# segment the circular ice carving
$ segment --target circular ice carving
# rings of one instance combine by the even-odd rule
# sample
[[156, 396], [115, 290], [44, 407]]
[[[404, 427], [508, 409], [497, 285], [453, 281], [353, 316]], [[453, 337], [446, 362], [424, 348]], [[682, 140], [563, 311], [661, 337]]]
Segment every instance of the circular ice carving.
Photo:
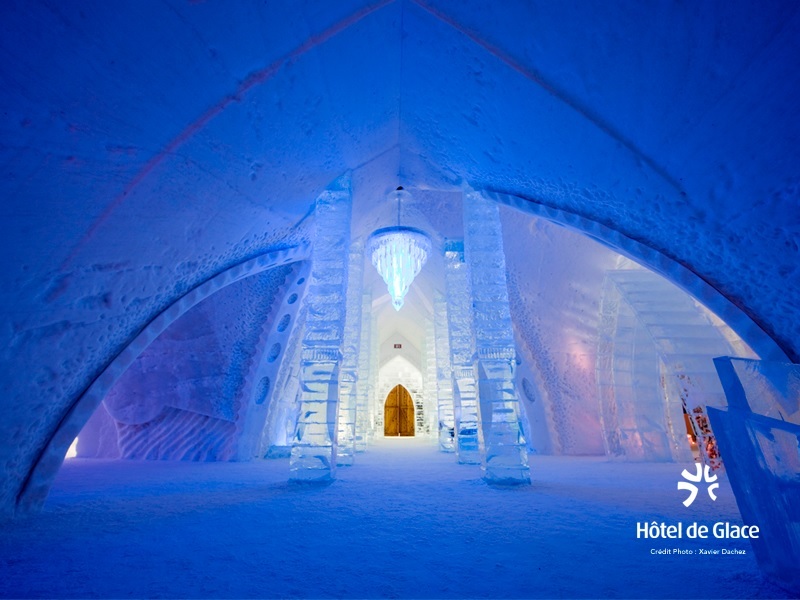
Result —
[[291, 318], [289, 314], [285, 314], [281, 319], [278, 324], [276, 328], [278, 332], [284, 332], [287, 328], [290, 322]]
[[270, 379], [267, 375], [260, 380], [258, 385], [255, 403], [259, 405], [264, 403], [269, 392], [270, 386]]
[[291, 294], [287, 300], [288, 305], [289, 304], [292, 304], [296, 302], [298, 297], [298, 295], [294, 293], [292, 294]]
[[276, 342], [271, 348], [267, 357], [267, 362], [274, 362], [277, 358], [281, 351], [281, 344]]
[[523, 378], [522, 383], [523, 392], [528, 401], [532, 403], [535, 401], [535, 397], [536, 395], [532, 385], [527, 378]]

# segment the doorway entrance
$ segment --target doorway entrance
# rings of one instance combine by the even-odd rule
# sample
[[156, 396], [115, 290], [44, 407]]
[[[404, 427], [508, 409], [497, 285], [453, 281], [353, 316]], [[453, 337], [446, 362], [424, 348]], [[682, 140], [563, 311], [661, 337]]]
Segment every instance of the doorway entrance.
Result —
[[406, 388], [401, 385], [397, 385], [388, 394], [385, 402], [384, 411], [384, 436], [415, 436], [414, 406], [410, 394]]

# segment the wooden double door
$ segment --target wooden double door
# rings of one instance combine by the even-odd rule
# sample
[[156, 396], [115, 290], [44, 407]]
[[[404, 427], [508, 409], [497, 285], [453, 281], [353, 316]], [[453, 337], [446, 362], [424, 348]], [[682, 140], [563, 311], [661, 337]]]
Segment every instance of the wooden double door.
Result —
[[384, 409], [384, 436], [415, 436], [414, 405], [410, 394], [406, 388], [401, 385], [398, 385], [390, 391], [386, 399]]

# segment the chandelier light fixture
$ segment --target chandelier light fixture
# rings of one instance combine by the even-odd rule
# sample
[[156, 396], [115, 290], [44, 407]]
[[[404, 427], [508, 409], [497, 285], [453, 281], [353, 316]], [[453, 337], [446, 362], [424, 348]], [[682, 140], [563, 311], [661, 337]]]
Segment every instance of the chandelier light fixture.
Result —
[[378, 272], [386, 283], [395, 310], [399, 311], [411, 284], [426, 262], [431, 248], [430, 238], [421, 230], [400, 225], [400, 215], [401, 197], [409, 194], [400, 187], [393, 194], [397, 195], [398, 208], [397, 225], [376, 230], [369, 238], [366, 250]]

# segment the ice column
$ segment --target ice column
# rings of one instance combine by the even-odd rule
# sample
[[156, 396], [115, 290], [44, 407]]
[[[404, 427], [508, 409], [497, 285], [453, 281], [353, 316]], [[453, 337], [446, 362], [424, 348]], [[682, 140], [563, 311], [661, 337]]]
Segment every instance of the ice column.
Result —
[[475, 368], [479, 381], [479, 421], [485, 449], [483, 460], [484, 479], [492, 483], [513, 484], [528, 484], [530, 480], [525, 442], [520, 429], [518, 396], [516, 390], [514, 374], [516, 352], [509, 306], [501, 225], [498, 205], [471, 191], [464, 199], [464, 220], [466, 261], [470, 268], [476, 353]]
[[376, 398], [378, 387], [378, 380], [380, 348], [378, 330], [377, 315], [373, 313], [371, 317], [370, 356], [369, 391], [368, 426], [367, 430], [368, 444], [375, 434], [377, 418], [378, 414], [383, 415], [383, 404], [384, 398]]
[[454, 419], [452, 373], [450, 358], [450, 351], [447, 304], [445, 300], [441, 295], [437, 294], [434, 300], [434, 324], [438, 411], [438, 435], [439, 449], [444, 452], [454, 452]]
[[336, 438], [340, 361], [346, 302], [346, 271], [348, 259], [351, 207], [349, 181], [341, 177], [333, 186], [321, 194], [316, 201], [312, 263], [307, 296], [307, 316], [301, 354], [300, 377], [301, 386], [300, 411], [290, 459], [290, 479], [297, 481], [326, 481], [334, 478], [337, 459]]
[[355, 434], [355, 452], [362, 452], [366, 450], [368, 437], [367, 433], [369, 425], [369, 381], [371, 369], [371, 327], [372, 317], [371, 313], [372, 303], [371, 292], [364, 292], [362, 296], [361, 321], [361, 327], [359, 353], [358, 374], [360, 381], [357, 387], [356, 427]]
[[455, 447], [459, 463], [467, 464], [481, 464], [481, 457], [478, 423], [477, 387], [473, 362], [474, 346], [472, 327], [472, 301], [470, 280], [467, 266], [464, 260], [464, 242], [452, 240], [445, 243], [446, 287], [447, 287], [449, 336], [453, 382], [453, 396], [455, 431]]
[[425, 374], [424, 386], [425, 394], [425, 432], [438, 435], [438, 410], [436, 360], [435, 331], [433, 320], [428, 319], [425, 324], [425, 350], [424, 354]]
[[337, 464], [341, 466], [352, 465], [354, 461], [359, 361], [359, 351], [361, 331], [362, 287], [364, 255], [361, 242], [354, 242], [350, 247], [347, 288], [346, 317], [345, 321], [342, 366], [340, 375], [337, 453]]

